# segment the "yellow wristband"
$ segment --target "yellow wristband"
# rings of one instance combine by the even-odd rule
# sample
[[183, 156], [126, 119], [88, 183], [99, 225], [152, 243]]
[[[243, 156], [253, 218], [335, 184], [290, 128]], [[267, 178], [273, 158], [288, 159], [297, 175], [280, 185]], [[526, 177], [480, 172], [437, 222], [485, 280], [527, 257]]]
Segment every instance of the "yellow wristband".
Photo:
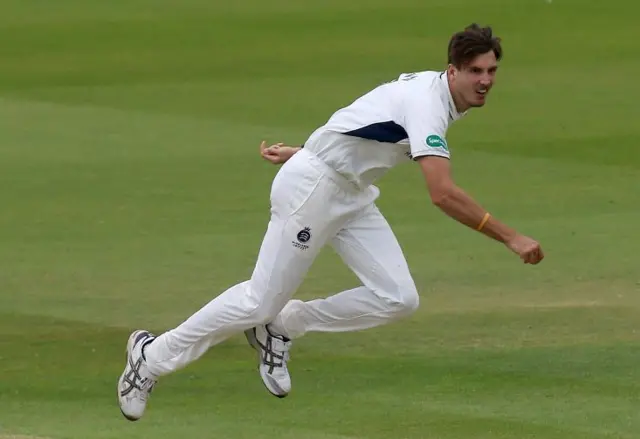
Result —
[[482, 220], [478, 226], [477, 229], [479, 231], [483, 228], [491, 216], [487, 211], [484, 216]]

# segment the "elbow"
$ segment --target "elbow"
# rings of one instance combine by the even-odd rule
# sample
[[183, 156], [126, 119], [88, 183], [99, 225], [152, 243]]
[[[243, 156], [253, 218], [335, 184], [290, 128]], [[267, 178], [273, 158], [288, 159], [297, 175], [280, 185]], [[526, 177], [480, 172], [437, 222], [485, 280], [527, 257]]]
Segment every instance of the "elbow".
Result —
[[448, 188], [439, 188], [434, 190], [430, 192], [431, 201], [433, 205], [441, 209], [448, 204], [450, 200], [452, 195], [452, 191]]
[[443, 208], [447, 203], [447, 198], [449, 197], [445, 194], [437, 194], [431, 196], [431, 200], [433, 205], [439, 208]]

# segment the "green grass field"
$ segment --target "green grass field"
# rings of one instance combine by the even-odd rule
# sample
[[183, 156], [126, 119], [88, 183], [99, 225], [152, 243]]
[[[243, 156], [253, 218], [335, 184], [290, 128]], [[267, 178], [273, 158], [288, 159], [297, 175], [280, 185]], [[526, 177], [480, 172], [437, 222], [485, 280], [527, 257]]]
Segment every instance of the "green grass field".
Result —
[[[65, 439], [175, 438], [286, 439], [640, 439], [640, 279], [637, 254], [640, 217], [640, 127], [634, 127], [638, 99], [638, 4], [630, 0], [483, 0], [232, 1], [179, 0], [3, 0], [0, 20], [0, 439], [19, 437]], [[334, 111], [377, 84], [408, 71], [445, 68], [448, 36], [473, 21], [491, 24], [504, 40], [505, 57], [487, 106], [452, 126], [448, 135], [456, 180], [496, 216], [541, 242], [548, 258], [538, 267], [525, 266], [503, 247], [459, 225], [431, 206], [418, 168], [410, 163], [394, 170], [380, 182], [380, 205], [404, 248], [422, 297], [420, 310], [408, 319], [383, 328], [345, 335], [312, 334], [296, 342], [292, 354], [293, 393], [281, 401], [262, 388], [252, 353], [240, 335], [216, 347], [190, 367], [160, 381], [143, 420], [132, 424], [120, 416], [115, 391], [128, 333], [140, 327], [158, 331], [169, 330], [229, 286], [249, 277], [269, 215], [268, 192], [276, 168], [258, 158], [260, 140], [301, 142]], [[298, 297], [324, 296], [359, 284], [355, 277], [328, 248], [313, 267]]]

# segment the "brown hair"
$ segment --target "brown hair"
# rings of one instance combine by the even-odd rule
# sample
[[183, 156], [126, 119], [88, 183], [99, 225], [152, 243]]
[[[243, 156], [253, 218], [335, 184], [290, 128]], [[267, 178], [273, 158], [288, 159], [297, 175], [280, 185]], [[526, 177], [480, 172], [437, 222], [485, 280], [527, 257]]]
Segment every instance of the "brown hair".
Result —
[[492, 27], [481, 27], [474, 22], [463, 30], [456, 33], [451, 37], [448, 47], [448, 63], [453, 65], [458, 68], [462, 68], [470, 62], [477, 56], [493, 50], [497, 60], [501, 59], [502, 55], [501, 38], [493, 36]]

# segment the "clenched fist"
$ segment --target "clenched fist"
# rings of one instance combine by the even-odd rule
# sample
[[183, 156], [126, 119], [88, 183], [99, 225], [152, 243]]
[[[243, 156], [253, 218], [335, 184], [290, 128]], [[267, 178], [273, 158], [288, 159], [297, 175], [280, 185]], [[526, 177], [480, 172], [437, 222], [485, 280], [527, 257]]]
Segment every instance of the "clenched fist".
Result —
[[522, 235], [515, 235], [514, 237], [505, 243], [507, 247], [515, 253], [527, 264], [538, 264], [544, 258], [544, 254], [539, 243], [529, 237]]

